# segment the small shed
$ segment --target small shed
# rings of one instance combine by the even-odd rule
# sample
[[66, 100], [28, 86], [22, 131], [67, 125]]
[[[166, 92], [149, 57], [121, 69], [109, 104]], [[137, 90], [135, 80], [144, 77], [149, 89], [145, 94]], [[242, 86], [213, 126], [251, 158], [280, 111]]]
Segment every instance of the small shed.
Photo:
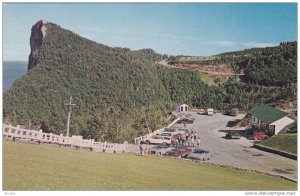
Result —
[[179, 112], [185, 112], [189, 111], [189, 106], [186, 104], [178, 104], [176, 107], [176, 111]]

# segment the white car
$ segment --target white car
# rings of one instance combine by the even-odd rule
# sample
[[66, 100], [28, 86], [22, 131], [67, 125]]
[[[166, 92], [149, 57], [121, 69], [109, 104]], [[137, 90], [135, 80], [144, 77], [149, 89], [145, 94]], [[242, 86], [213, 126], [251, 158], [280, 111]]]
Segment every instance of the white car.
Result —
[[165, 133], [169, 133], [173, 135], [182, 134], [184, 134], [188, 132], [188, 129], [180, 128], [165, 128], [163, 132], [161, 134]]
[[188, 159], [199, 160], [203, 161], [211, 159], [209, 158], [212, 157], [214, 153], [212, 151], [208, 150], [200, 149], [196, 148], [194, 149], [193, 149], [192, 153], [187, 156]]
[[174, 148], [169, 145], [165, 144], [159, 144], [157, 145], [156, 145], [149, 149], [148, 153], [150, 154], [161, 155], [165, 155], [166, 152], [171, 150]]
[[149, 138], [146, 138], [142, 140], [142, 143], [151, 144], [169, 144], [170, 146], [171, 142], [172, 141], [170, 136], [163, 136], [155, 135]]
[[186, 134], [190, 131], [188, 129], [184, 128], [176, 128], [176, 132], [182, 134]]
[[168, 133], [172, 135], [177, 135], [178, 133], [176, 129], [174, 128], [164, 128], [164, 129], [161, 133], [161, 134], [165, 134]]

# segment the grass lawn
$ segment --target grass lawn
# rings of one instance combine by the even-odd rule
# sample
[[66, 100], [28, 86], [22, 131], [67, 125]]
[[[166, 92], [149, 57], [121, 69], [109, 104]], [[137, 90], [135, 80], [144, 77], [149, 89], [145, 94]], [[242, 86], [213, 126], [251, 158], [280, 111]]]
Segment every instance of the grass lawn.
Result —
[[297, 134], [283, 134], [281, 135], [276, 135], [260, 143], [259, 144], [276, 149], [281, 150], [295, 154], [297, 154]]
[[243, 171], [178, 160], [169, 159], [151, 156], [145, 157], [129, 153], [125, 154], [109, 154], [84, 151], [52, 145], [40, 144], [27, 144], [8, 141], [3, 141], [3, 189], [6, 190], [296, 190], [297, 184], [280, 178]]

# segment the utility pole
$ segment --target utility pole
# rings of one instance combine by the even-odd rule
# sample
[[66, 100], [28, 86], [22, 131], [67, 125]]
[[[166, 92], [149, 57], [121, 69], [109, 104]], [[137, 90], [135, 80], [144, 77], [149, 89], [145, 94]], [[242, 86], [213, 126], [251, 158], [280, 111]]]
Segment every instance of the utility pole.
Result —
[[72, 97], [71, 95], [69, 103], [65, 104], [65, 106], [68, 106], [68, 112], [67, 127], [67, 137], [69, 137], [69, 131], [70, 123], [70, 119], [72, 108], [72, 106], [76, 106], [76, 104], [73, 104], [72, 101]]

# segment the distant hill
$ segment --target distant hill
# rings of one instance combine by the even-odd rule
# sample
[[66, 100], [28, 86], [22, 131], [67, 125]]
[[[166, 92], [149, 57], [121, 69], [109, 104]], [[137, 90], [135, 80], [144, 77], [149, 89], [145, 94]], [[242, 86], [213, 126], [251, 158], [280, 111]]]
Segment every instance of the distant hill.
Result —
[[297, 42], [284, 42], [279, 45], [274, 47], [258, 48], [247, 49], [242, 51], [230, 52], [224, 53], [209, 57], [190, 57], [180, 56], [176, 58], [171, 59], [169, 63], [174, 64], [178, 64], [183, 63], [187, 64], [210, 65], [220, 66], [221, 65], [228, 65], [237, 73], [245, 73], [246, 82], [267, 86], [288, 86], [297, 82]]
[[93, 138], [97, 140], [119, 142], [126, 141], [132, 141], [134, 137], [144, 134], [167, 125], [166, 118], [177, 103], [186, 103], [194, 107], [212, 107], [219, 110], [224, 110], [235, 107], [245, 111], [258, 103], [275, 104], [279, 103], [289, 105], [296, 100], [296, 86], [291, 85], [287, 87], [266, 87], [257, 85], [253, 83], [241, 83], [234, 77], [214, 86], [208, 86], [202, 80], [202, 75], [197, 72], [186, 69], [176, 69], [158, 64], [166, 55], [161, 55], [150, 49], [145, 49], [134, 51], [127, 48], [110, 47], [84, 38], [55, 24], [44, 21], [40, 21], [33, 25], [30, 41], [31, 51], [29, 57], [27, 74], [14, 82], [12, 88], [3, 94], [3, 116], [5, 122], [16, 124], [37, 124], [42, 125], [42, 129], [47, 132], [60, 133], [66, 133], [67, 110], [65, 104], [72, 94], [75, 105], [71, 118], [70, 134], [81, 134], [85, 138]]

